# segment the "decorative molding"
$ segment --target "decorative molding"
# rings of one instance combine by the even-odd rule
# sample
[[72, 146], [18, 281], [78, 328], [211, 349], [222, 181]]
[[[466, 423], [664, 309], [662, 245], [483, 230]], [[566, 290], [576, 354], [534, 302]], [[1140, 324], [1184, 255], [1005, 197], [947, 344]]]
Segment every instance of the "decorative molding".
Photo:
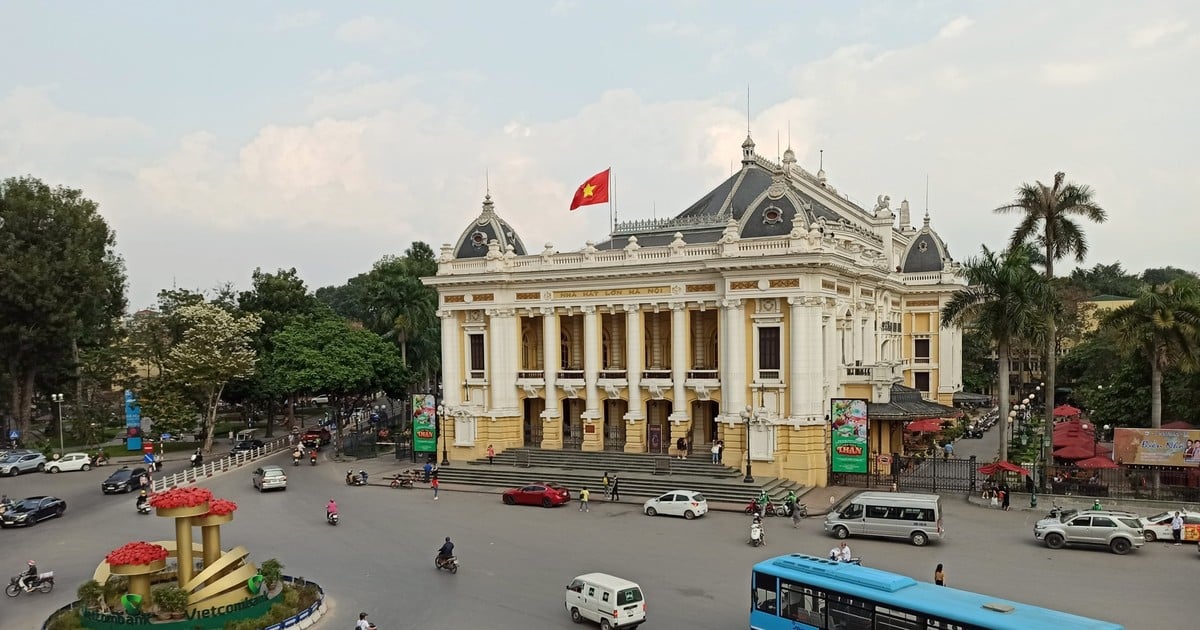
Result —
[[620, 389], [616, 386], [612, 384], [605, 384], [604, 388], [607, 398], [611, 400], [615, 400], [620, 399]]
[[686, 293], [714, 292], [716, 289], [716, 285], [712, 283], [706, 284], [686, 284]]
[[541, 292], [535, 291], [530, 292], [516, 292], [516, 300], [539, 300], [542, 296]]
[[651, 383], [646, 385], [647, 388], [653, 400], [664, 400], [664, 388], [660, 385]]
[[526, 384], [521, 386], [527, 398], [539, 398], [538, 392], [539, 388], [534, 385]]
[[466, 300], [464, 295], [445, 295], [443, 301], [446, 303], [462, 303]]
[[486, 302], [494, 301], [494, 293], [480, 293], [478, 294], [472, 294], [471, 296], [473, 301]]
[[595, 313], [597, 309], [595, 305], [584, 305], [580, 307], [582, 312], [585, 314]]
[[544, 317], [549, 317], [555, 315], [556, 311], [555, 307], [551, 306], [544, 306], [539, 309], [540, 314]]
[[769, 282], [769, 288], [798, 288], [800, 285], [798, 278], [785, 278], [783, 279], [771, 279]]
[[473, 323], [483, 323], [483, 312], [479, 310], [471, 310], [467, 312], [467, 321]]
[[505, 307], [503, 308], [499, 308], [487, 309], [486, 313], [489, 318], [506, 318], [515, 316], [515, 309], [510, 307]]
[[640, 311], [642, 305], [636, 304], [623, 304], [622, 309], [627, 313], [636, 313]]
[[699, 401], [711, 401], [710, 391], [708, 387], [704, 385], [694, 385], [692, 388], [696, 394]]
[[730, 283], [729, 288], [732, 290], [750, 290], [758, 288], [758, 280], [752, 281], [734, 281]]
[[564, 383], [560, 383], [560, 387], [561, 387], [568, 398], [577, 399], [578, 397], [578, 389], [573, 385], [568, 384]]
[[916, 307], [937, 306], [939, 305], [939, 301], [935, 299], [933, 300], [910, 300], [906, 302], [906, 307]]
[[837, 287], [837, 293], [840, 295], [851, 295], [851, 289], [849, 286], [839, 285]]
[[829, 280], [822, 280], [821, 285], [822, 289], [829, 290], [836, 290], [837, 288], [836, 282]]
[[860, 288], [860, 297], [874, 297], [874, 290], [867, 288]]
[[733, 309], [739, 309], [743, 307], [743, 303], [742, 300], [732, 299], [728, 299], [720, 301], [720, 305], [722, 308]]

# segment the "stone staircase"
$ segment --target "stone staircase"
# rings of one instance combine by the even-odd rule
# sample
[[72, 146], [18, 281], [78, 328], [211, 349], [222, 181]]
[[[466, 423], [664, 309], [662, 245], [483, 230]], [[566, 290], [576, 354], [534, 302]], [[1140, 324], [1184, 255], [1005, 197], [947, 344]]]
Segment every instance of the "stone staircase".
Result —
[[498, 453], [493, 465], [483, 458], [440, 468], [439, 479], [444, 482], [497, 487], [515, 487], [538, 481], [550, 481], [566, 485], [575, 495], [584, 485], [595, 492], [602, 489], [601, 479], [604, 472], [619, 474], [622, 496], [651, 497], [676, 489], [700, 491], [708, 500], [748, 504], [763, 489], [774, 499], [781, 500], [791, 489], [799, 494], [804, 487], [790, 480], [756, 475], [755, 483], [745, 484], [740, 470], [720, 464], [712, 464], [706, 453], [684, 460], [672, 459], [667, 456], [618, 452], [589, 452], [527, 448], [515, 448]]

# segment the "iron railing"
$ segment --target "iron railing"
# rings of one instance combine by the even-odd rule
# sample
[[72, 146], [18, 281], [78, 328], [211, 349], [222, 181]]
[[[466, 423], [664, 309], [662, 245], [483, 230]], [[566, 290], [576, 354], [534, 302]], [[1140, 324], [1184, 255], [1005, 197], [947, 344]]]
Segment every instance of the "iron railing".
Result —
[[240, 451], [202, 465], [190, 467], [178, 473], [161, 477], [151, 480], [151, 492], [160, 492], [174, 487], [199, 481], [213, 476], [218, 473], [225, 472], [252, 462], [289, 447], [289, 441], [287, 436], [282, 436], [274, 439], [263, 446], [250, 451]]

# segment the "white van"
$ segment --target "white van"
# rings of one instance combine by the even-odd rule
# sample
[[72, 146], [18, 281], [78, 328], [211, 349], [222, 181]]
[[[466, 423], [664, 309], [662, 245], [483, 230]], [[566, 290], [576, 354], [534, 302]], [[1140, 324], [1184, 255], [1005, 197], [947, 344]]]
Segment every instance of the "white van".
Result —
[[646, 604], [642, 589], [636, 583], [610, 575], [601, 573], [589, 573], [575, 578], [566, 586], [565, 597], [565, 608], [575, 623], [580, 623], [585, 619], [599, 623], [600, 627], [606, 630], [613, 628], [633, 628], [646, 621]]
[[824, 530], [840, 540], [852, 535], [903, 538], [908, 539], [913, 545], [923, 546], [930, 540], [940, 540], [944, 534], [939, 495], [926, 494], [875, 492], [864, 492], [852, 497], [842, 508], [829, 512], [824, 523]]

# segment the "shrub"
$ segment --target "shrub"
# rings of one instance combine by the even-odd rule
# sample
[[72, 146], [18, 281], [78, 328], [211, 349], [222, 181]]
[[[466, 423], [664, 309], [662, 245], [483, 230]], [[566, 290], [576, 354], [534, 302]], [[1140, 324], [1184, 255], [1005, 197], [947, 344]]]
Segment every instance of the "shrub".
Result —
[[103, 610], [107, 609], [105, 602], [105, 591], [103, 586], [96, 580], [88, 580], [79, 586], [76, 593], [77, 597], [84, 607], [91, 609], [99, 609]]
[[71, 609], [63, 612], [50, 620], [46, 627], [47, 630], [83, 630], [84, 628], [79, 610], [75, 609]]
[[176, 586], [164, 586], [153, 589], [153, 597], [154, 605], [161, 611], [169, 613], [182, 613], [187, 609], [188, 593], [182, 589]]
[[274, 557], [263, 562], [260, 567], [259, 571], [267, 585], [268, 589], [272, 588], [282, 580], [282, 573], [284, 566]]
[[105, 605], [110, 609], [115, 609], [120, 608], [120, 599], [128, 590], [128, 578], [122, 576], [120, 577], [110, 577], [103, 585], [103, 589]]

